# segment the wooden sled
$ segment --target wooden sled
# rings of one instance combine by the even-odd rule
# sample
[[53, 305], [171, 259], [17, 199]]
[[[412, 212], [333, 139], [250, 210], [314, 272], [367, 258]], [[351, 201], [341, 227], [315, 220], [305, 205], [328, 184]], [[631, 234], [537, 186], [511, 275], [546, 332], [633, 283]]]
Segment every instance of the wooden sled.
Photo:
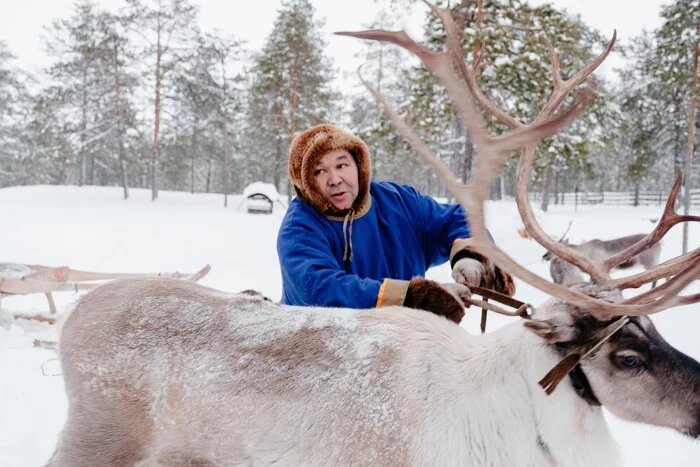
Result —
[[44, 293], [48, 300], [50, 312], [56, 314], [56, 306], [51, 292], [90, 290], [95, 288], [110, 280], [121, 278], [154, 277], [168, 277], [182, 279], [196, 282], [205, 276], [210, 271], [211, 266], [207, 265], [195, 273], [166, 272], [150, 273], [105, 273], [75, 270], [65, 266], [55, 267], [14, 263], [0, 263], [0, 300], [5, 296], [16, 295], [22, 295], [34, 293]]

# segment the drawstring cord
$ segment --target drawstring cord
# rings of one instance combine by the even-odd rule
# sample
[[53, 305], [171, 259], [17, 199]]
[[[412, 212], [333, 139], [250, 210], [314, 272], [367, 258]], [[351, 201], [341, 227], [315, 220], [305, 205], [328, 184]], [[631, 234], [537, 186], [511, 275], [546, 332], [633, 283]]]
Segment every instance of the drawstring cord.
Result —
[[354, 210], [351, 209], [344, 218], [343, 225], [344, 248], [343, 261], [347, 263], [352, 261], [352, 225], [354, 220], [355, 214]]

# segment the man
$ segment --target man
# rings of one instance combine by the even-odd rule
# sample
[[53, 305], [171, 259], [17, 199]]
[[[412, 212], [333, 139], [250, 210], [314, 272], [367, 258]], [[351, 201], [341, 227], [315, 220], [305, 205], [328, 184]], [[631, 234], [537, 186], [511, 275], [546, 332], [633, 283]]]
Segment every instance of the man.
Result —
[[[459, 323], [464, 315], [464, 299], [470, 296], [469, 285], [487, 286], [512, 295], [514, 288], [512, 279], [484, 257], [469, 249], [470, 230], [460, 206], [440, 204], [409, 186], [386, 182], [371, 181], [369, 150], [363, 141], [350, 133], [330, 124], [320, 124], [305, 131], [292, 141], [289, 153], [289, 176], [298, 197], [291, 202], [280, 229], [277, 244], [283, 279], [283, 303], [297, 305], [367, 308], [391, 305], [399, 305], [433, 312]], [[453, 267], [452, 274], [457, 283], [442, 284], [422, 278], [429, 267], [444, 263], [449, 259]]]

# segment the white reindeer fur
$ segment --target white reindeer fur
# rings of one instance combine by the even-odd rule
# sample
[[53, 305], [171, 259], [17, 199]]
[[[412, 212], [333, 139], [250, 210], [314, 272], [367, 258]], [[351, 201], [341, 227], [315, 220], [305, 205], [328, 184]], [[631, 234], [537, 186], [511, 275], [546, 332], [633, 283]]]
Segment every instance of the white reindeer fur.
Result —
[[[88, 465], [92, 461], [74, 445], [77, 436], [82, 446], [118, 440], [145, 465], [183, 465], [205, 460], [216, 465], [379, 465], [600, 466], [618, 463], [617, 451], [600, 409], [583, 402], [565, 380], [550, 397], [536, 383], [559, 360], [557, 355], [519, 322], [479, 337], [434, 314], [398, 307], [361, 311], [354, 310], [286, 307], [243, 295], [213, 297], [203, 286], [159, 280], [171, 287], [168, 295], [148, 294], [158, 281], [117, 281], [87, 296], [66, 321], [60, 346], [71, 412], [50, 465]], [[105, 448], [96, 457], [114, 455]]]

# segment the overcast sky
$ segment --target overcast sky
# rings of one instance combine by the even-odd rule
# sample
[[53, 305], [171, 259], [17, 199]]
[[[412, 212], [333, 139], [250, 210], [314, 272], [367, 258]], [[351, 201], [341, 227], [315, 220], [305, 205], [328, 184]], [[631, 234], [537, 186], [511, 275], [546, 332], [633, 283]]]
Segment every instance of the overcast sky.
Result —
[[[4, 40], [18, 59], [18, 65], [36, 71], [47, 59], [42, 49], [42, 28], [54, 19], [70, 16], [74, 0], [0, 0], [0, 40]], [[644, 28], [651, 30], [660, 25], [659, 11], [662, 4], [668, 4], [672, 0], [554, 0], [549, 2], [574, 14], [579, 14], [586, 23], [610, 37], [616, 28], [621, 39], [627, 39], [637, 34]], [[261, 48], [273, 25], [276, 13], [280, 6], [280, 0], [200, 0], [192, 2], [200, 6], [200, 21], [203, 29], [208, 30], [217, 28], [239, 39], [247, 40], [249, 49], [257, 50]], [[332, 31], [361, 29], [373, 20], [380, 8], [387, 1], [363, 0], [312, 0], [317, 12], [317, 17], [326, 20], [323, 31], [327, 46], [327, 55], [332, 57], [341, 74], [354, 73], [361, 61], [354, 56], [360, 49], [359, 41], [351, 38], [334, 36]], [[421, 30], [420, 25], [427, 10], [423, 4], [418, 3], [409, 11], [396, 12], [402, 19], [401, 23], [414, 36], [420, 36]], [[95, 0], [97, 4], [114, 9], [123, 4], [121, 0]], [[618, 63], [614, 56], [603, 72], [608, 72]], [[545, 0], [529, 0], [534, 4], [546, 3]]]

